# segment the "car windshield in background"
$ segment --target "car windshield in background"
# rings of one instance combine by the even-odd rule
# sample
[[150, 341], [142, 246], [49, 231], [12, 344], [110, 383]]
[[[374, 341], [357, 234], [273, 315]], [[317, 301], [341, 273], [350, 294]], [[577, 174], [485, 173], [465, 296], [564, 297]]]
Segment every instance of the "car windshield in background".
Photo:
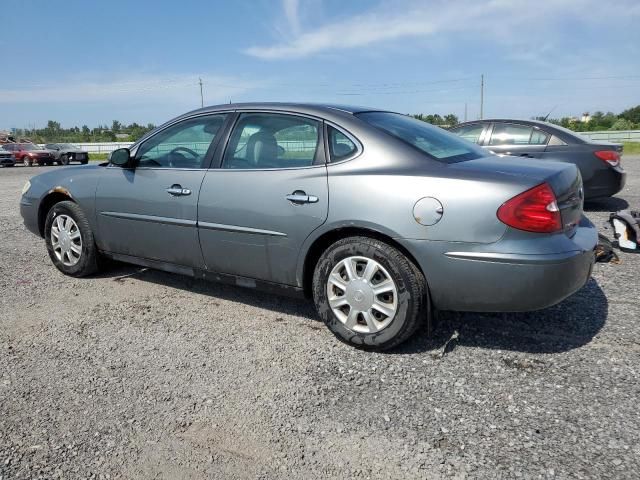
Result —
[[401, 114], [386, 112], [364, 112], [355, 115], [361, 119], [422, 151], [432, 158], [442, 162], [451, 163], [487, 156], [487, 152], [479, 147], [437, 127]]
[[61, 147], [65, 149], [78, 149], [80, 148], [75, 145], [69, 144], [62, 144]]
[[32, 144], [21, 144], [20, 147], [23, 150], [27, 151], [34, 150], [38, 150], [38, 148], [36, 145]]

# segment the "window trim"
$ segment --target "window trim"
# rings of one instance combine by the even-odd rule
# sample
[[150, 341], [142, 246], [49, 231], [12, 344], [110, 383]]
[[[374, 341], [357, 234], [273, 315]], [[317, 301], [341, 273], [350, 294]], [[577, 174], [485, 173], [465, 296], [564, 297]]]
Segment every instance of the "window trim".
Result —
[[[328, 154], [325, 147], [325, 137], [323, 125], [325, 119], [311, 115], [296, 112], [264, 109], [236, 109], [228, 129], [225, 133], [224, 143], [215, 156], [215, 162], [211, 162], [211, 164], [207, 170], [216, 170], [232, 172], [278, 171], [285, 170], [296, 170], [314, 168], [326, 166]], [[240, 169], [224, 168], [223, 163], [230, 142], [231, 136], [243, 114], [255, 114], [258, 113], [280, 115], [286, 115], [310, 119], [318, 122], [318, 145], [314, 159], [311, 165], [300, 167], [258, 168]]]
[[[358, 157], [363, 153], [364, 149], [361, 142], [352, 134], [343, 128], [330, 121], [324, 120], [324, 126], [325, 148], [326, 153], [327, 165], [337, 165], [354, 159]], [[348, 156], [335, 162], [331, 161], [331, 151], [329, 143], [329, 135], [328, 128], [331, 127], [337, 130], [353, 142], [356, 147], [356, 151]]]

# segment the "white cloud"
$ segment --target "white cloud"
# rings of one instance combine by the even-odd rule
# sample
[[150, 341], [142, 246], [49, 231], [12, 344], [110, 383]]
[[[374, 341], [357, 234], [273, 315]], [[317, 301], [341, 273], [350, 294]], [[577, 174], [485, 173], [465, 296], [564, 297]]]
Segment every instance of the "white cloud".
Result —
[[299, 10], [299, 0], [283, 0], [283, 9], [288, 23], [290, 28], [295, 35], [299, 35], [300, 31]]
[[303, 30], [299, 23], [299, 3], [294, 0], [283, 0], [283, 7], [292, 31], [291, 39], [276, 44], [250, 47], [244, 52], [252, 56], [268, 60], [306, 57], [326, 51], [369, 46], [386, 41], [412, 37], [426, 37], [449, 32], [480, 34], [479, 40], [491, 36], [503, 39], [507, 36], [518, 37], [520, 27], [529, 28], [531, 32], [542, 32], [562, 15], [572, 18], [602, 22], [611, 17], [628, 20], [632, 17], [638, 17], [640, 12], [635, 0], [620, 0], [608, 2], [597, 0], [546, 0], [542, 2], [532, 2], [528, 0], [490, 0], [486, 2], [475, 0], [459, 0], [455, 1], [435, 0], [428, 3], [409, 0], [397, 0], [391, 4], [385, 4], [362, 14]]
[[199, 98], [200, 94], [198, 78], [202, 78], [204, 86], [204, 98], [206, 104], [225, 102], [231, 97], [240, 95], [256, 87], [256, 84], [235, 78], [213, 74], [201, 75], [195, 74], [166, 75], [143, 75], [116, 77], [109, 79], [73, 79], [59, 80], [55, 83], [42, 84], [0, 89], [0, 103], [54, 103], [121, 102], [133, 101], [140, 102], [149, 102], [158, 101], [169, 102], [176, 101], [181, 102], [187, 99]]

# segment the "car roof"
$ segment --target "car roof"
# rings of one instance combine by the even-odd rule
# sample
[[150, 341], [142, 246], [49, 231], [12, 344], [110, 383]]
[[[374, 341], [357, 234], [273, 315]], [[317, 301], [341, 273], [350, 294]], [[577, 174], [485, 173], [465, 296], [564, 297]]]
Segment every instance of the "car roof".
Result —
[[248, 110], [257, 109], [291, 111], [308, 113], [325, 114], [337, 111], [352, 114], [373, 111], [389, 111], [386, 109], [380, 109], [350, 105], [323, 103], [296, 103], [274, 102], [246, 102], [244, 103], [234, 103], [215, 105], [206, 107], [189, 112], [188, 114], [212, 112], [226, 110]]

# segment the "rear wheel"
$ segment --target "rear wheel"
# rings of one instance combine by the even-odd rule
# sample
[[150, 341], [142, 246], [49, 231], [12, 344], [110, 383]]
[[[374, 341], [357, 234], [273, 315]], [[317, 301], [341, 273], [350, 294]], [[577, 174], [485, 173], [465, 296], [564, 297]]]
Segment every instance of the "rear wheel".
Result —
[[76, 277], [81, 277], [95, 273], [98, 269], [98, 253], [91, 228], [87, 219], [82, 210], [76, 203], [69, 201], [63, 201], [54, 205], [48, 213], [45, 224], [45, 239], [49, 256], [56, 267], [65, 274]]
[[23, 165], [26, 167], [30, 167], [32, 166], [32, 162], [28, 159], [30, 158], [26, 156], [24, 157], [23, 158]]
[[412, 336], [423, 321], [430, 321], [429, 298], [425, 279], [419, 269], [401, 252], [382, 241], [365, 237], [350, 237], [334, 243], [323, 253], [316, 266], [313, 279], [313, 296], [318, 313], [330, 330], [342, 341], [354, 346], [371, 350], [384, 350], [397, 346]]
[[62, 164], [64, 165], [68, 165], [69, 163], [69, 159], [67, 155], [62, 155], [60, 158]]

